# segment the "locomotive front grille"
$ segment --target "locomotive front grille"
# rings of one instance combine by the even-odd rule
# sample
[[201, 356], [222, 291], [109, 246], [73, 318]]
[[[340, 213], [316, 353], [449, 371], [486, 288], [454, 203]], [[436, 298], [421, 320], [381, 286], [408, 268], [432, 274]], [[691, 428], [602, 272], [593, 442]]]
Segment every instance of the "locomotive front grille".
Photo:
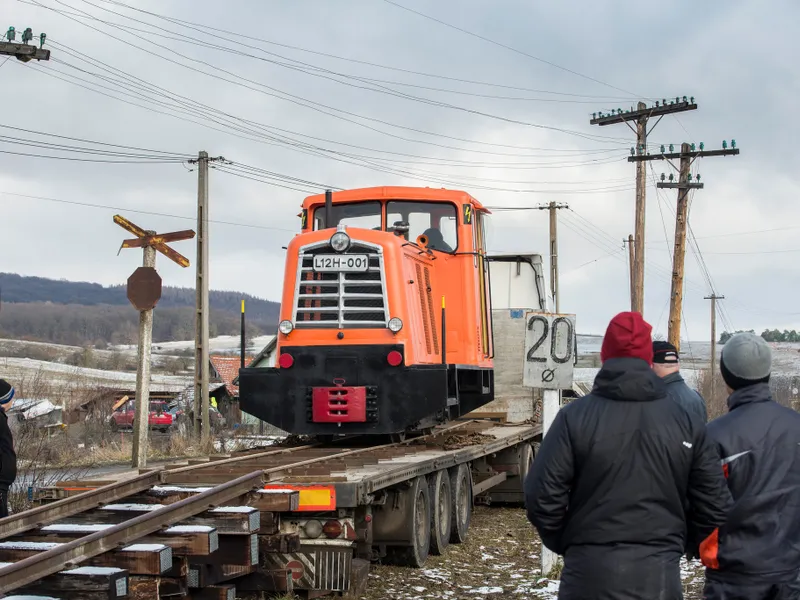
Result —
[[385, 284], [383, 255], [380, 247], [360, 242], [353, 242], [351, 246], [342, 256], [355, 254], [368, 255], [368, 270], [361, 272], [315, 272], [313, 266], [313, 257], [317, 254], [333, 254], [328, 242], [303, 247], [300, 249], [294, 320], [295, 328], [328, 327], [345, 328], [386, 327], [389, 319]]

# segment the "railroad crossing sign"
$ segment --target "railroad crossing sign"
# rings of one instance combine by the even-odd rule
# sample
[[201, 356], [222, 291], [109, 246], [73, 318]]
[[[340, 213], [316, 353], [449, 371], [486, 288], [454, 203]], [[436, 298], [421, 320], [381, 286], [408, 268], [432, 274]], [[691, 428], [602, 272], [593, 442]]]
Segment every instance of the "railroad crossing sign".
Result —
[[114, 222], [138, 237], [135, 239], [124, 240], [120, 249], [125, 248], [142, 248], [150, 246], [154, 248], [184, 268], [189, 266], [189, 260], [185, 257], [165, 244], [171, 242], [192, 239], [195, 235], [194, 230], [186, 230], [162, 234], [157, 234], [152, 231], [146, 231], [119, 215], [114, 215]]

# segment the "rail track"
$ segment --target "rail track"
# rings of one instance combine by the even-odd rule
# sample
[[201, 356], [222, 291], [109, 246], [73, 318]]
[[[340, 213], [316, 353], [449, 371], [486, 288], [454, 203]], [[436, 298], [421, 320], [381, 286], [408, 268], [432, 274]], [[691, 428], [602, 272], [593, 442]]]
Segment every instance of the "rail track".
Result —
[[[299, 578], [293, 568], [282, 568], [276, 557], [299, 552], [306, 521], [298, 518], [298, 512], [336, 507], [334, 512], [386, 501], [386, 490], [477, 460], [505, 451], [513, 444], [525, 444], [541, 430], [533, 426], [505, 428], [486, 421], [465, 421], [445, 426], [419, 438], [384, 445], [359, 447], [356, 437], [327, 445], [315, 444], [244, 451], [230, 457], [159, 467], [113, 483], [85, 482], [60, 488], [60, 499], [0, 520], [0, 596], [10, 599], [17, 595], [78, 600], [174, 597], [234, 599], [241, 592], [290, 591]], [[326, 541], [334, 547], [356, 544], [358, 523], [342, 520], [339, 538]], [[513, 469], [488, 471], [474, 486], [473, 495], [502, 482]], [[462, 445], [446, 446], [456, 435], [466, 438]], [[327, 589], [337, 590], [344, 583], [327, 580]], [[343, 565], [354, 566], [339, 553]]]

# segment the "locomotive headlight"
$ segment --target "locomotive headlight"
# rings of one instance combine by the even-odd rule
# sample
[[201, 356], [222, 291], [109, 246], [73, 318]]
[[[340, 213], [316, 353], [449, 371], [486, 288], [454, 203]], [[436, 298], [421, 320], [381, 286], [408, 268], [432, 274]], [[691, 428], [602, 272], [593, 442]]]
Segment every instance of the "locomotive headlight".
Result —
[[332, 235], [330, 239], [330, 244], [333, 249], [337, 252], [342, 252], [346, 251], [349, 247], [351, 242], [350, 238], [344, 231], [338, 231]]
[[398, 333], [403, 327], [403, 323], [400, 318], [394, 317], [389, 320], [388, 325], [388, 329], [394, 333]]
[[284, 320], [279, 323], [279, 328], [280, 333], [288, 336], [292, 332], [294, 327], [292, 322], [288, 320]]

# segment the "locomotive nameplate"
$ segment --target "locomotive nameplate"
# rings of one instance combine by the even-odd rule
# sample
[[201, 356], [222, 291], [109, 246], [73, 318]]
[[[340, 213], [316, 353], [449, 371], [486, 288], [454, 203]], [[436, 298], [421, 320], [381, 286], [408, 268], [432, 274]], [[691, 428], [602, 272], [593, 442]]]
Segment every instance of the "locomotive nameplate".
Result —
[[369, 270], [369, 256], [360, 254], [344, 255], [321, 254], [313, 256], [313, 270], [319, 272], [364, 272]]

